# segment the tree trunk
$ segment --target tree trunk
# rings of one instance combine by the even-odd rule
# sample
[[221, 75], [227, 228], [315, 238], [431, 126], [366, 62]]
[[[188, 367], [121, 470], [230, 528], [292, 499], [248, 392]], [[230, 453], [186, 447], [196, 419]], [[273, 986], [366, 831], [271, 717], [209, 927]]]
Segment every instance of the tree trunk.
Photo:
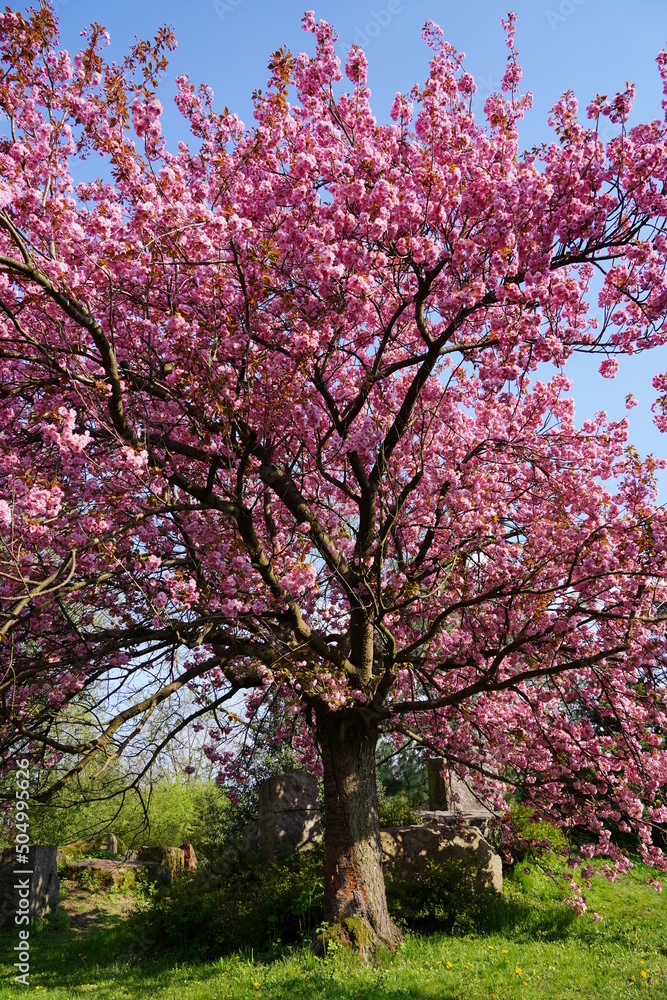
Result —
[[324, 770], [325, 834], [326, 853], [324, 907], [327, 922], [343, 917], [361, 917], [374, 940], [392, 948], [397, 946], [401, 939], [400, 933], [388, 914], [382, 865], [375, 757], [377, 730], [367, 728], [355, 710], [342, 710], [319, 715], [317, 729]]

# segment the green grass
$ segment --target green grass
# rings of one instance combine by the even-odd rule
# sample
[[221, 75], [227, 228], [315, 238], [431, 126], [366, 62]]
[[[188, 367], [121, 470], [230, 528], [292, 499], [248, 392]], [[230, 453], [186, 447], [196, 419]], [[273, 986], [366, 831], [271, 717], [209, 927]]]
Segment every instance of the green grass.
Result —
[[[558, 884], [535, 868], [527, 875], [522, 869], [506, 882], [503, 898], [488, 918], [494, 932], [485, 936], [408, 936], [396, 955], [380, 954], [371, 965], [339, 953], [326, 960], [317, 959], [305, 949], [286, 949], [272, 958], [247, 952], [199, 963], [192, 956], [158, 955], [142, 929], [141, 910], [128, 919], [110, 895], [104, 913], [89, 927], [74, 928], [62, 913], [31, 933], [31, 992], [50, 1000], [91, 996], [104, 1000], [157, 997], [166, 1000], [240, 1000], [244, 998], [348, 998], [356, 1000], [463, 1000], [519, 998], [541, 1000], [648, 998], [663, 1000], [667, 995], [667, 900], [642, 882], [645, 871], [639, 867], [613, 885], [598, 877], [586, 894], [590, 912], [579, 919], [563, 904]], [[22, 998], [27, 990], [12, 983], [11, 953], [15, 935], [0, 936], [0, 998]], [[595, 909], [604, 917], [596, 924], [590, 915]]]

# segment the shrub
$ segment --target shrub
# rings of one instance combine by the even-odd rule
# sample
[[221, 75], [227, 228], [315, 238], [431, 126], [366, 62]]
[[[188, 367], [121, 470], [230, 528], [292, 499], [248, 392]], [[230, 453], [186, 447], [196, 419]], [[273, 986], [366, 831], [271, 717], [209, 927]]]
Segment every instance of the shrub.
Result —
[[267, 864], [252, 856], [238, 856], [226, 859], [224, 870], [215, 872], [210, 866], [204, 866], [156, 893], [146, 917], [154, 938], [168, 949], [182, 949], [192, 946], [206, 954], [216, 954], [251, 947], [260, 952], [267, 952], [311, 937], [323, 918], [323, 849], [318, 845], [311, 850], [285, 856], [275, 863]]
[[436, 931], [452, 933], [471, 933], [485, 930], [498, 903], [498, 896], [492, 886], [486, 886], [480, 881], [477, 866], [459, 859], [448, 858], [414, 862], [409, 864], [399, 862], [388, 868], [385, 874], [388, 908], [394, 919], [402, 926], [420, 933], [428, 933]]
[[419, 817], [416, 811], [409, 801], [406, 793], [400, 793], [396, 795], [388, 796], [380, 795], [379, 802], [380, 827], [389, 827], [410, 825], [419, 823]]
[[[184, 875], [170, 886], [157, 890], [144, 917], [150, 936], [166, 949], [182, 951], [192, 949], [206, 955], [214, 955], [252, 948], [258, 954], [276, 952], [286, 945], [312, 941], [314, 932], [323, 930], [324, 876], [324, 847], [318, 845], [308, 851], [286, 855], [275, 863], [266, 864], [256, 857], [228, 853], [217, 872], [211, 864]], [[461, 933], [485, 930], [493, 926], [500, 900], [493, 889], [480, 883], [477, 867], [458, 858], [392, 866], [387, 870], [385, 878], [389, 911], [397, 922], [407, 929], [421, 933], [435, 931]]]
[[[95, 833], [108, 830], [116, 834], [121, 855], [126, 849], [142, 845], [155, 846], [162, 845], [177, 846], [188, 841], [194, 844], [196, 852], [214, 851], [221, 848], [227, 837], [227, 817], [232, 809], [222, 789], [212, 782], [189, 780], [163, 779], [142, 789], [143, 804], [134, 791], [123, 796], [114, 794], [118, 782], [113, 776], [107, 783], [103, 778], [93, 782], [86, 779], [79, 790], [66, 788], [46, 804], [34, 802], [31, 812], [31, 835], [34, 842], [63, 846]], [[11, 831], [8, 825], [4, 838], [9, 844]], [[94, 856], [105, 857], [104, 853], [94, 852]]]
[[[511, 847], [515, 862], [521, 862], [529, 856], [537, 857], [547, 852], [564, 853], [569, 843], [563, 831], [544, 820], [535, 819], [532, 810], [520, 804], [511, 804], [511, 828], [513, 836]], [[545, 840], [550, 842], [550, 847], [542, 846]]]

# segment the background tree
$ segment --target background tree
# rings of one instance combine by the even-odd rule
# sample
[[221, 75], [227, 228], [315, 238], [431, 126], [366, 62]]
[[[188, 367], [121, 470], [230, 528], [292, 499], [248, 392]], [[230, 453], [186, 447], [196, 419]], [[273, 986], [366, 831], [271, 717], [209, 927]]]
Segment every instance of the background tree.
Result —
[[[245, 691], [251, 716], [274, 711], [294, 719], [302, 760], [323, 771], [326, 820], [325, 914], [357, 914], [387, 944], [399, 939], [385, 907], [374, 754], [380, 732], [429, 748], [501, 806], [506, 783], [521, 785], [526, 801], [557, 825], [578, 824], [595, 835], [589, 850], [610, 855], [618, 870], [629, 862], [612, 844], [608, 823], [638, 831], [644, 860], [665, 867], [650, 831], [667, 819], [664, 680], [665, 516], [656, 503], [653, 461], [627, 447], [627, 425], [599, 415], [577, 427], [564, 366], [574, 350], [600, 353], [602, 374], [614, 376], [617, 354], [646, 350], [666, 340], [665, 121], [626, 127], [633, 91], [593, 101], [582, 124], [570, 92], [551, 111], [552, 141], [527, 154], [518, 149], [518, 122], [531, 97], [520, 96], [512, 14], [504, 24], [509, 54], [501, 92], [488, 97], [482, 123], [470, 112], [475, 82], [434, 23], [423, 29], [432, 56], [426, 83], [395, 99], [389, 124], [377, 124], [369, 105], [364, 54], [354, 47], [347, 56], [345, 91], [332, 27], [305, 14], [315, 54], [274, 52], [266, 91], [256, 91], [254, 127], [214, 108], [212, 91], [178, 77], [176, 102], [192, 136], [171, 153], [162, 134], [156, 88], [174, 40], [167, 29], [136, 45], [121, 65], [104, 62], [104, 29], [92, 24], [82, 53], [60, 51], [52, 12], [44, 5], [34, 12], [0, 14], [2, 136], [0, 148], [0, 521], [5, 551], [19, 552], [20, 571], [3, 574], [0, 595], [12, 610], [11, 642], [1, 647], [2, 750], [69, 765], [39, 772], [37, 795], [46, 798], [100, 755], [125, 754], [160, 706], [188, 686], [196, 699], [175, 730], [222, 711], [221, 725], [210, 724], [208, 753], [224, 780], [243, 777], [243, 764], [220, 746], [226, 719]], [[110, 693], [86, 739], [73, 738], [67, 713], [103, 679]], [[66, 590], [40, 595], [29, 588], [58, 571]], [[618, 132], [605, 148], [597, 129], [606, 116]], [[657, 59], [667, 90], [667, 53]]]

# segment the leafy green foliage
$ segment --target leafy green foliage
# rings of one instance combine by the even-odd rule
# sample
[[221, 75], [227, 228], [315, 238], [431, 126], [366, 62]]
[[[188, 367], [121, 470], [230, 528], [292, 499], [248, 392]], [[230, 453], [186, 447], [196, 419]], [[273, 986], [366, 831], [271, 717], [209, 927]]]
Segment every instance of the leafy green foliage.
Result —
[[[177, 846], [186, 842], [193, 843], [196, 851], [213, 852], [225, 844], [230, 805], [222, 790], [212, 782], [190, 780], [164, 779], [143, 789], [141, 797], [134, 791], [118, 798], [114, 794], [116, 779], [112, 776], [108, 779], [84, 779], [79, 790], [65, 789], [45, 806], [35, 802], [31, 804], [31, 838], [33, 842], [63, 846], [94, 833], [108, 830], [117, 836], [120, 852], [139, 845], [160, 846]], [[6, 829], [4, 838], [9, 844], [11, 831]]]
[[430, 859], [407, 865], [395, 864], [385, 874], [388, 907], [395, 920], [404, 927], [420, 933], [439, 931], [450, 933], [469, 933], [482, 931], [488, 928], [498, 901], [497, 892], [479, 881], [475, 867], [457, 859]]
[[222, 870], [214, 871], [210, 865], [185, 876], [156, 894], [152, 908], [145, 919], [153, 937], [166, 948], [181, 949], [193, 947], [206, 954], [218, 954], [244, 947], [252, 947], [259, 952], [264, 952], [311, 937], [323, 915], [323, 848], [317, 847], [309, 851], [287, 855], [274, 864], [264, 864], [257, 857], [231, 855], [224, 859]]
[[401, 793], [391, 796], [379, 795], [379, 815], [381, 827], [391, 827], [415, 824], [419, 822], [418, 814], [405, 793]]
[[[511, 848], [515, 862], [520, 862], [528, 858], [542, 855], [551, 850], [560, 853], [566, 853], [568, 846], [568, 841], [563, 831], [544, 820], [535, 819], [532, 810], [518, 803], [513, 803], [511, 807], [511, 830], [513, 837]], [[543, 846], [545, 842], [549, 843], [549, 847]]]
[[400, 796], [406, 800], [412, 809], [428, 808], [428, 778], [426, 765], [421, 752], [407, 744], [397, 750], [391, 741], [382, 737], [378, 744], [376, 759], [379, 794], [389, 799]]

